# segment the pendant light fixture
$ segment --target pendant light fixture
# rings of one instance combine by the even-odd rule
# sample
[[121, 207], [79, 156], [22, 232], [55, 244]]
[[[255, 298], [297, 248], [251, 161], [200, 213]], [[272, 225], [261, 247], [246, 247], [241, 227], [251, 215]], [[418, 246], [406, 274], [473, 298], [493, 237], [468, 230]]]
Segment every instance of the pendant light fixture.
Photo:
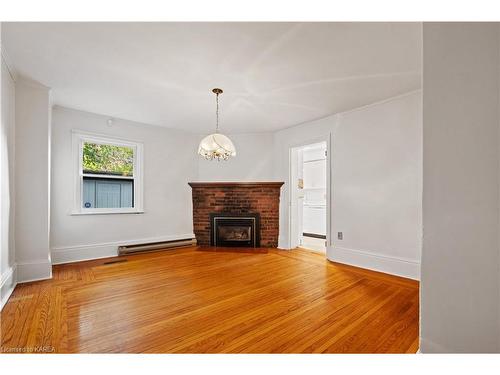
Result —
[[219, 88], [215, 88], [211, 91], [216, 95], [216, 128], [215, 133], [209, 135], [202, 139], [199, 145], [198, 154], [202, 156], [207, 160], [226, 160], [236, 155], [236, 150], [231, 140], [226, 136], [219, 133], [219, 95], [223, 93], [223, 90]]

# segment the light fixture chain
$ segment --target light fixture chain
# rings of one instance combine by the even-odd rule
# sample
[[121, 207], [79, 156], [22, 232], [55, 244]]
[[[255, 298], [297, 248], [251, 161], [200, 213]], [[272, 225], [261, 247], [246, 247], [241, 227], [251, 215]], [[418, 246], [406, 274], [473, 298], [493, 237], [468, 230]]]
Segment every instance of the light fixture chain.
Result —
[[220, 132], [219, 131], [219, 93], [216, 93], [216, 133]]

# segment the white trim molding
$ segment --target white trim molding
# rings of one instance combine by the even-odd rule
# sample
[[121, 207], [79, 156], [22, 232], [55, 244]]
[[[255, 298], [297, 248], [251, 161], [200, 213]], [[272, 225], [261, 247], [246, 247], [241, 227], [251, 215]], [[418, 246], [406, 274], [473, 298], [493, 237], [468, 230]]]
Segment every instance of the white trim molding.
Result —
[[286, 213], [280, 212], [280, 216], [284, 214], [287, 220], [288, 232], [287, 236], [283, 239], [279, 238], [279, 248], [292, 250], [299, 245], [294, 238], [296, 234], [297, 220], [298, 213], [297, 208], [294, 204], [297, 198], [294, 191], [296, 173], [294, 165], [296, 161], [296, 154], [298, 149], [308, 145], [322, 143], [326, 144], [326, 191], [326, 241], [328, 245], [332, 243], [331, 229], [332, 217], [331, 213], [333, 188], [332, 185], [332, 154], [333, 156], [332, 143], [333, 138], [331, 130], [322, 134], [294, 143], [288, 147], [288, 172], [283, 199], [287, 202]]
[[21, 283], [42, 280], [48, 279], [52, 278], [52, 265], [50, 259], [44, 259], [46, 260], [41, 260], [29, 262], [17, 262], [17, 283]]
[[[72, 130], [72, 150], [74, 161], [74, 174], [75, 178], [74, 195], [74, 201], [72, 215], [91, 214], [139, 214], [144, 213], [143, 206], [143, 143], [139, 142], [133, 141], [75, 130]], [[83, 177], [84, 179], [83, 164], [83, 145], [86, 142], [132, 148], [134, 153], [133, 164], [133, 177], [120, 176], [119, 178], [125, 178], [133, 181], [133, 207], [129, 208], [86, 208], [82, 207]], [[95, 177], [118, 178], [117, 176], [99, 175], [84, 174]]]
[[187, 234], [173, 235], [130, 240], [83, 245], [60, 247], [55, 247], [51, 249], [52, 264], [60, 264], [76, 262], [88, 260], [98, 259], [118, 256], [118, 246], [143, 244], [177, 240], [196, 237], [192, 232]]
[[416, 260], [389, 256], [374, 252], [351, 249], [335, 246], [329, 246], [327, 250], [328, 258], [331, 261], [368, 269], [381, 272], [404, 277], [416, 280], [420, 280], [420, 262]]
[[14, 264], [5, 272], [1, 275], [0, 284], [0, 311], [2, 310], [17, 285], [16, 264]]
[[419, 352], [422, 353], [458, 353], [458, 351], [451, 348], [447, 348], [430, 340], [420, 337], [420, 341]]

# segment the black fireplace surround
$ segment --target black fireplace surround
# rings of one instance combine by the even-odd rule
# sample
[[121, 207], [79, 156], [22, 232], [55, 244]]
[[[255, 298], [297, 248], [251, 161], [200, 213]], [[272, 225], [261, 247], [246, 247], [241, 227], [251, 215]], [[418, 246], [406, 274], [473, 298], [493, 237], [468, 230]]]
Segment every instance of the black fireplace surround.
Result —
[[260, 247], [260, 214], [258, 213], [235, 214], [231, 213], [210, 213], [210, 245], [220, 247]]

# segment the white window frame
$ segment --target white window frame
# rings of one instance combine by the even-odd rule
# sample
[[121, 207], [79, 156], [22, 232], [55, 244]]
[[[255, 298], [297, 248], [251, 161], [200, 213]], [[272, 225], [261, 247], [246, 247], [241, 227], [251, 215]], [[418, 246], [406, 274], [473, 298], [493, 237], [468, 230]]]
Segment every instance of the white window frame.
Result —
[[[74, 202], [72, 215], [96, 214], [133, 214], [144, 213], [143, 206], [143, 144], [139, 142], [121, 139], [103, 135], [94, 134], [78, 131], [72, 131], [72, 143], [74, 164]], [[134, 207], [112, 208], [87, 208], [83, 207], [83, 145], [85, 142], [109, 145], [129, 147], [134, 149], [134, 160], [133, 175], [130, 179], [134, 181], [133, 187]], [[98, 174], [94, 175], [90, 174], [84, 174], [89, 177], [112, 178], [122, 179], [128, 177], [120, 176], [105, 176]]]

